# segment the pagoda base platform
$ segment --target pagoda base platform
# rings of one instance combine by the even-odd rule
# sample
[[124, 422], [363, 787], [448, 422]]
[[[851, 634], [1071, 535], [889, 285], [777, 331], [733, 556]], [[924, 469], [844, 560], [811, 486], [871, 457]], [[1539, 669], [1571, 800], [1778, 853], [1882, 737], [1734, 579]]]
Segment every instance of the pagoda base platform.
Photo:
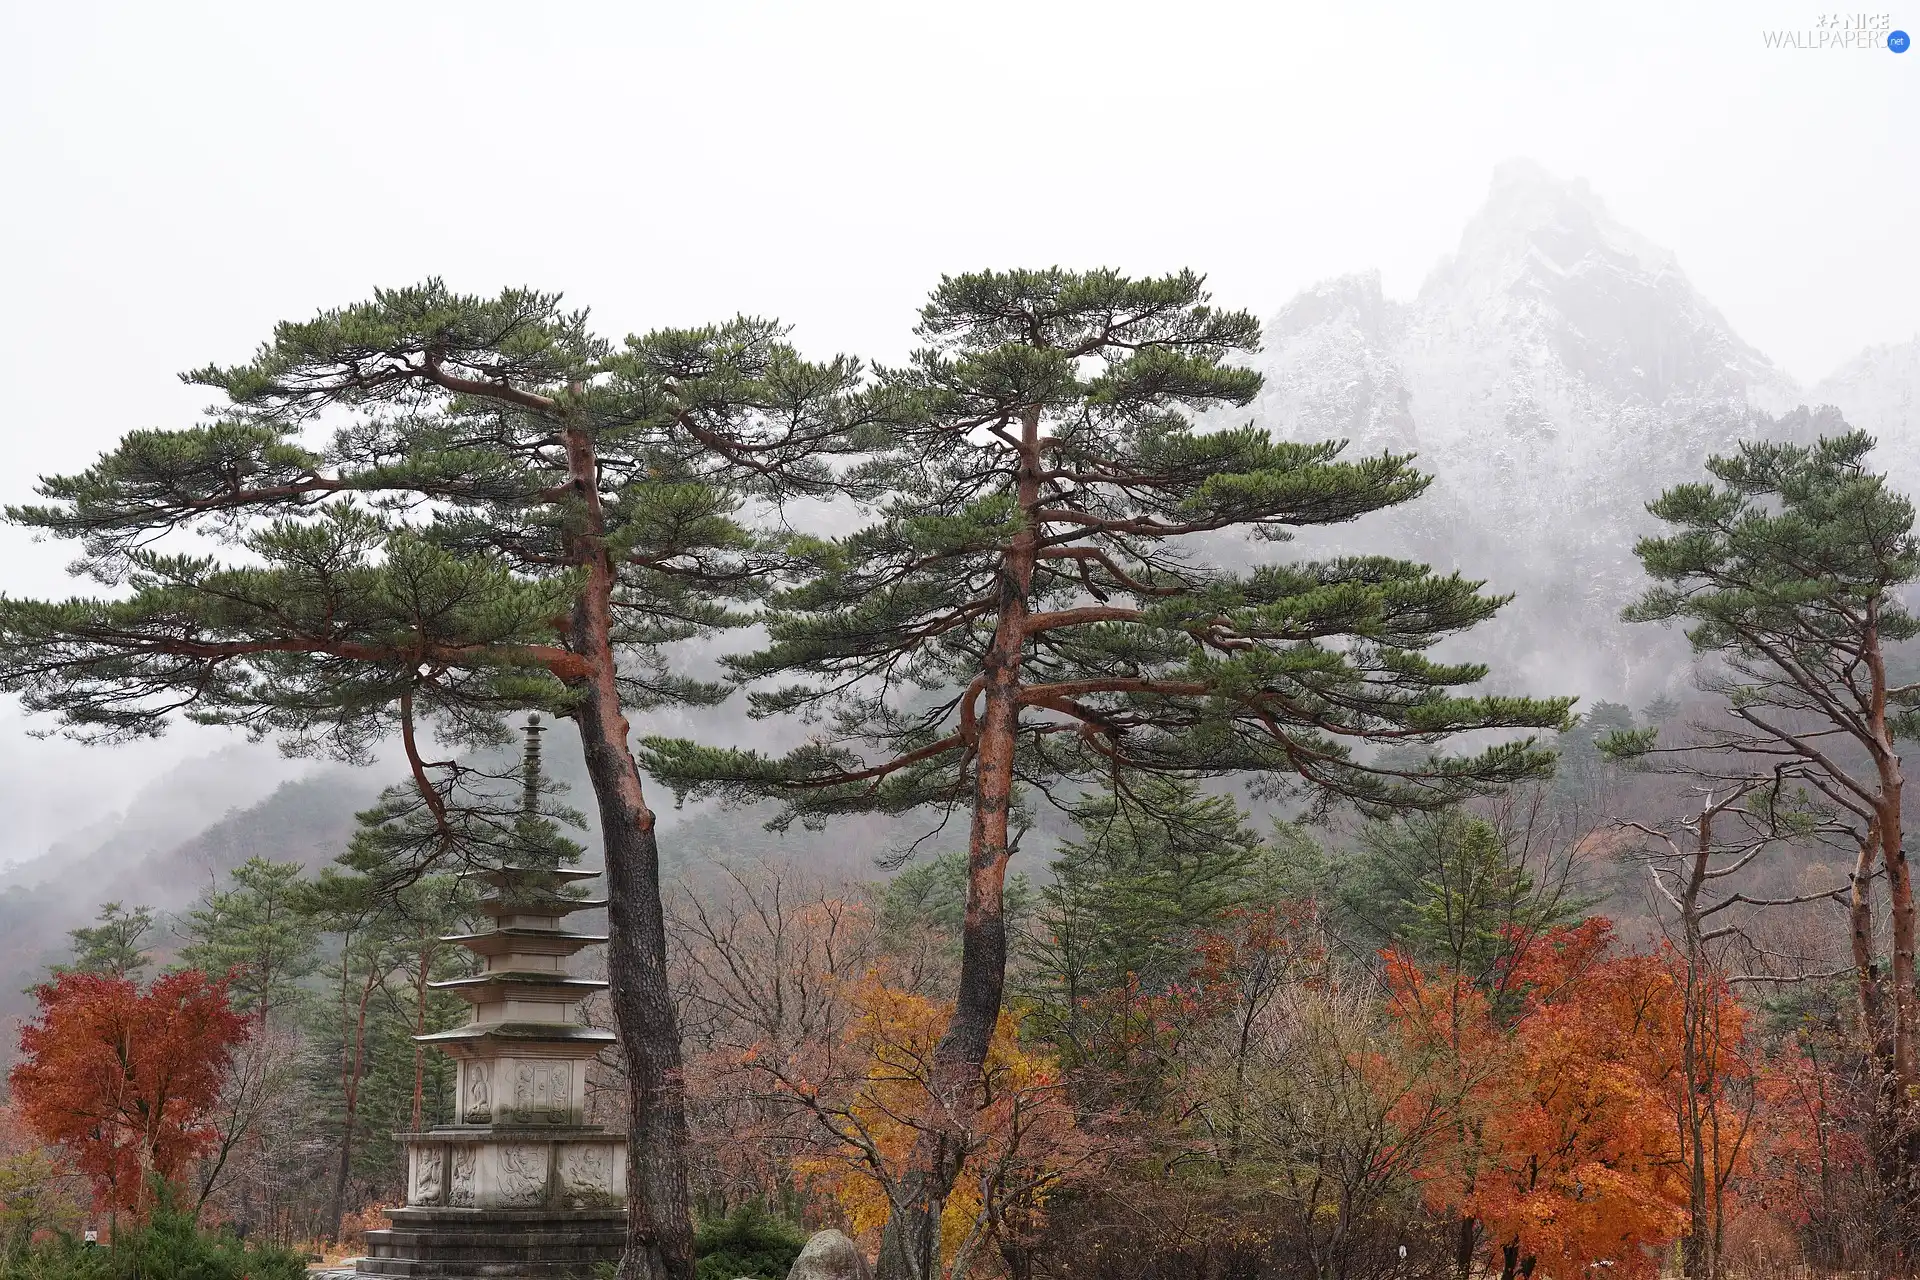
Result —
[[401, 1135], [409, 1152], [408, 1210], [444, 1208], [462, 1210], [620, 1210], [626, 1201], [626, 1135], [590, 1125], [517, 1127], [497, 1126], [450, 1126], [421, 1133]]
[[411, 1206], [387, 1211], [393, 1226], [366, 1232], [367, 1255], [357, 1262], [358, 1275], [429, 1280], [590, 1280], [598, 1264], [619, 1262], [625, 1243], [626, 1217], [625, 1209], [471, 1209]]

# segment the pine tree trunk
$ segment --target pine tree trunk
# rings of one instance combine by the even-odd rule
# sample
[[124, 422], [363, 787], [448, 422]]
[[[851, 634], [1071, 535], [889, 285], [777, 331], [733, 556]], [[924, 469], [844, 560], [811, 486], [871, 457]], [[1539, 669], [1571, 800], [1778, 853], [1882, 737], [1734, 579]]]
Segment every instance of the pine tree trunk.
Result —
[[956, 1007], [934, 1055], [930, 1083], [937, 1110], [917, 1136], [882, 1238], [875, 1280], [935, 1280], [938, 1276], [940, 1223], [947, 1198], [964, 1162], [965, 1135], [948, 1127], [963, 1124], [973, 1105], [975, 1090], [999, 1014], [1004, 986], [1006, 943], [1003, 892], [1006, 866], [1017, 688], [1005, 687], [995, 695], [995, 668], [1001, 646], [997, 643], [988, 660], [987, 703], [980, 727], [961, 966]]
[[1899, 786], [1897, 779], [1890, 785], [1892, 794], [1881, 822], [1882, 857], [1887, 872], [1892, 949], [1891, 983], [1894, 991], [1894, 1067], [1904, 1095], [1911, 1096], [1920, 1086], [1920, 1060], [1915, 1047], [1916, 1032], [1920, 1032], [1920, 1004], [1916, 1000], [1916, 916], [1910, 866], [1900, 843]]
[[1851, 957], [1854, 965], [1863, 1036], [1868, 1057], [1878, 1070], [1890, 1068], [1891, 1037], [1878, 965], [1874, 957], [1872, 910], [1870, 891], [1875, 861], [1879, 852], [1878, 842], [1871, 831], [1868, 838], [1861, 842], [1851, 877], [1849, 900], [1849, 930]]
[[[652, 813], [639, 801], [640, 781], [624, 740], [625, 716], [617, 717], [618, 732], [609, 732], [593, 712], [579, 713], [589, 775], [596, 781], [609, 887], [609, 998], [626, 1056], [631, 1119], [628, 1148], [628, 1243], [618, 1280], [692, 1280], [694, 1266], [686, 1154], [688, 1138], [679, 1034], [667, 983], [664, 919], [658, 879], [658, 853]], [[602, 779], [622, 785], [602, 786]]]
[[[359, 1000], [349, 1056], [342, 1052], [347, 1064], [344, 1071], [344, 1117], [339, 1158], [328, 1208], [329, 1240], [339, 1241], [345, 1211], [345, 1195], [350, 1172], [352, 1148], [357, 1121], [358, 1086], [362, 1076], [367, 1008], [377, 984], [377, 969], [370, 968], [368, 981]], [[342, 965], [344, 970], [346, 958], [343, 952]]]
[[1920, 1239], [1920, 1130], [1920, 1116], [1915, 1113], [1915, 1099], [1920, 1097], [1920, 992], [1916, 992], [1916, 913], [1910, 865], [1904, 852], [1902, 811], [1903, 773], [1888, 720], [1889, 687], [1880, 641], [1878, 607], [1871, 605], [1865, 646], [1871, 691], [1869, 726], [1879, 793], [1873, 828], [1878, 834], [1880, 858], [1887, 876], [1891, 940], [1893, 1123], [1899, 1169], [1895, 1189], [1898, 1237], [1904, 1249]]
[[573, 684], [581, 699], [572, 713], [581, 733], [586, 768], [595, 793], [604, 847], [609, 904], [609, 998], [627, 1060], [630, 1109], [627, 1243], [617, 1280], [693, 1280], [694, 1264], [687, 1167], [688, 1136], [679, 1032], [666, 976], [666, 946], [654, 815], [645, 800], [615, 677], [612, 606], [614, 575], [606, 547], [593, 446], [585, 431], [572, 427], [566, 434], [570, 474], [584, 508], [582, 521], [572, 532], [572, 550], [589, 577], [569, 622], [571, 648], [589, 663], [590, 673]]
[[964, 1128], [977, 1101], [976, 1089], [1002, 1005], [1007, 948], [1003, 893], [1009, 856], [1009, 823], [1030, 590], [1038, 550], [1037, 523], [1032, 517], [1040, 498], [1037, 410], [1024, 416], [1018, 499], [1030, 518], [1014, 537], [1003, 566], [995, 632], [982, 669], [982, 710], [974, 735], [974, 793], [961, 964], [955, 1010], [935, 1051], [930, 1082], [937, 1111], [918, 1135], [882, 1237], [875, 1280], [938, 1280], [940, 1216], [965, 1159]]

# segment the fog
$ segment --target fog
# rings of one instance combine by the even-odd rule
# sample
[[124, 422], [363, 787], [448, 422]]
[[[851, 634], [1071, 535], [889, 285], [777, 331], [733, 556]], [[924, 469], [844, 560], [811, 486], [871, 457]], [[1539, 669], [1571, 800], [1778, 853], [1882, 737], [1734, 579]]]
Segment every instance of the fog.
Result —
[[[1906, 248], [1920, 211], [1911, 135], [1920, 115], [1920, 54], [1766, 48], [1764, 29], [1812, 29], [1821, 11], [1808, 5], [1724, 3], [1575, 6], [1000, 4], [282, 6], [13, 3], [0, 7], [0, 160], [10, 197], [0, 204], [0, 353], [7, 390], [0, 500], [29, 499], [35, 475], [81, 469], [128, 428], [186, 425], [206, 396], [174, 380], [181, 368], [244, 359], [275, 323], [437, 273], [462, 290], [524, 284], [564, 291], [610, 334], [751, 312], [790, 320], [803, 349], [896, 359], [907, 351], [914, 306], [943, 271], [1042, 264], [1209, 271], [1218, 301], [1271, 316], [1320, 279], [1377, 268], [1385, 299], [1411, 301], [1488, 200], [1490, 176], [1510, 156], [1530, 156], [1557, 180], [1584, 179], [1618, 223], [1673, 253], [1692, 290], [1795, 388], [1811, 387], [1866, 348], [1915, 337], [1920, 263]], [[233, 741], [210, 729], [105, 752], [34, 738], [13, 707], [0, 714], [1, 865], [97, 823], [173, 765]], [[68, 550], [0, 529], [8, 593], [64, 594]], [[260, 746], [221, 772], [241, 805], [296, 771]], [[1415, 362], [1407, 376], [1418, 392], [1440, 375]]]

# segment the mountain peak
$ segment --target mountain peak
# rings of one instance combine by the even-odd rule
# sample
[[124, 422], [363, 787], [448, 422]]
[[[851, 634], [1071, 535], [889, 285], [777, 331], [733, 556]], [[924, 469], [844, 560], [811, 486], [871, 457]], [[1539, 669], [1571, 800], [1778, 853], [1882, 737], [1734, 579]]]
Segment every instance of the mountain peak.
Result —
[[1514, 365], [1534, 371], [1536, 396], [1582, 396], [1584, 387], [1612, 402], [1648, 404], [1733, 399], [1783, 408], [1793, 391], [1765, 358], [1742, 342], [1720, 314], [1695, 291], [1671, 253], [1618, 222], [1585, 181], [1560, 179], [1529, 159], [1502, 163], [1493, 176], [1487, 201], [1467, 224], [1456, 252], [1439, 263], [1421, 288], [1413, 324], [1436, 339], [1480, 350], [1505, 349]]
[[1570, 200], [1592, 207], [1595, 211], [1604, 214], [1604, 206], [1584, 178], [1561, 179], [1536, 161], [1525, 157], [1515, 157], [1502, 162], [1494, 169], [1489, 189], [1488, 205], [1523, 205], [1530, 202], [1556, 202]]
[[1505, 162], [1495, 170], [1486, 202], [1465, 227], [1457, 253], [1440, 263], [1422, 291], [1447, 288], [1466, 278], [1511, 287], [1526, 280], [1546, 283], [1582, 273], [1629, 274], [1655, 280], [1679, 270], [1673, 254], [1618, 223], [1584, 179], [1562, 180], [1531, 160], [1517, 159]]
[[[1666, 632], [1622, 631], [1617, 614], [1645, 583], [1631, 546], [1651, 528], [1645, 502], [1671, 484], [1699, 477], [1701, 461], [1756, 430], [1755, 410], [1778, 411], [1799, 402], [1799, 392], [1695, 290], [1671, 253], [1620, 223], [1585, 181], [1561, 178], [1528, 159], [1502, 163], [1452, 255], [1439, 262], [1411, 303], [1382, 298], [1377, 276], [1363, 273], [1320, 282], [1274, 315], [1259, 366], [1266, 377], [1259, 413], [1302, 439], [1349, 438], [1358, 452], [1415, 452], [1435, 481], [1422, 502], [1385, 514], [1369, 529], [1327, 535], [1329, 551], [1407, 554], [1484, 577], [1520, 598], [1481, 638], [1532, 688], [1623, 692], [1649, 689], [1683, 664]], [[1854, 381], [1884, 383], [1888, 420], [1899, 430], [1912, 377], [1896, 352], [1862, 366]]]

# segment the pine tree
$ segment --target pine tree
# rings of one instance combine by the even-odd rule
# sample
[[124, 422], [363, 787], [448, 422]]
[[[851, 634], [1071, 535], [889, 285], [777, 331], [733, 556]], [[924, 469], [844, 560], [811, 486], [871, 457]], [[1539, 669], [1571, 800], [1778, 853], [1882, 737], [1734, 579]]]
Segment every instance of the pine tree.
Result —
[[[1630, 621], [1684, 624], [1696, 659], [1696, 682], [1718, 700], [1718, 711], [1662, 743], [1658, 727], [1613, 735], [1601, 744], [1611, 754], [1699, 778], [1716, 790], [1754, 789], [1771, 816], [1842, 836], [1856, 851], [1850, 899], [1852, 955], [1864, 1051], [1886, 1077], [1887, 1110], [1902, 1163], [1895, 1184], [1909, 1186], [1920, 1161], [1920, 1132], [1908, 1101], [1920, 1091], [1920, 934], [1910, 864], [1903, 847], [1903, 769], [1896, 742], [1920, 730], [1920, 683], [1898, 682], [1920, 623], [1902, 597], [1920, 575], [1914, 504], [1868, 467], [1873, 437], [1847, 428], [1837, 411], [1802, 409], [1773, 425], [1775, 435], [1817, 439], [1812, 446], [1755, 441], [1705, 464], [1714, 481], [1676, 485], [1647, 506], [1669, 531], [1639, 541], [1634, 549], [1653, 584], [1623, 615]], [[1880, 972], [1870, 892], [1880, 875], [1888, 886], [1892, 973]], [[1920, 1207], [1903, 1191], [1903, 1229], [1912, 1237]]]
[[51, 967], [51, 974], [55, 979], [67, 973], [101, 974], [117, 978], [133, 978], [152, 964], [146, 946], [156, 924], [152, 910], [144, 905], [126, 909], [118, 901], [102, 903], [94, 926], [85, 926], [69, 931], [74, 957], [72, 965], [58, 964]]
[[227, 889], [210, 889], [186, 917], [181, 929], [188, 941], [179, 954], [182, 964], [216, 977], [227, 976], [229, 999], [236, 1010], [261, 1024], [296, 1000], [300, 982], [318, 966], [318, 937], [312, 916], [304, 909], [303, 868], [299, 862], [276, 863], [255, 857], [233, 870]]
[[512, 289], [492, 299], [460, 296], [433, 281], [279, 328], [250, 363], [186, 375], [227, 398], [196, 427], [135, 431], [83, 473], [42, 479], [43, 504], [10, 509], [12, 522], [80, 544], [77, 570], [114, 594], [62, 601], [0, 600], [0, 687], [75, 735], [105, 742], [158, 734], [176, 713], [356, 760], [397, 729], [427, 812], [450, 825], [448, 794], [458, 773], [425, 758], [419, 726], [456, 745], [504, 741], [504, 713], [533, 708], [575, 719], [598, 809], [609, 877], [612, 1005], [631, 1064], [630, 1246], [622, 1275], [690, 1278], [693, 1266], [679, 1048], [668, 991], [654, 820], [628, 745], [628, 709], [718, 699], [724, 690], [673, 672], [663, 646], [735, 622], [764, 574], [737, 516], [745, 491], [773, 498], [821, 484], [820, 454], [848, 440], [855, 362], [806, 363], [782, 339], [778, 325], [753, 319], [608, 343], [551, 295]]
[[338, 1141], [325, 1220], [328, 1239], [338, 1239], [345, 1214], [349, 1177], [356, 1165], [363, 1140], [374, 1130], [365, 1113], [366, 1084], [374, 1069], [373, 1054], [393, 1039], [380, 1033], [389, 993], [405, 969], [409, 955], [407, 922], [379, 898], [354, 891], [366, 886], [338, 877], [315, 890], [310, 906], [323, 931], [340, 936], [337, 957], [320, 971], [328, 997], [313, 1002], [311, 1041], [322, 1048], [315, 1060], [317, 1092], [333, 1102], [328, 1124], [337, 1131]]
[[1266, 849], [1231, 797], [1203, 795], [1195, 785], [1176, 779], [1148, 778], [1087, 803], [1077, 817], [1082, 837], [1065, 845], [1052, 865], [1053, 881], [1042, 889], [1039, 926], [1043, 949], [1056, 952], [1048, 966], [1062, 982], [1064, 1003], [1071, 1010], [1071, 994], [1115, 989], [1130, 979], [1157, 993], [1188, 978], [1195, 962], [1194, 937], [1231, 909], [1248, 904], [1257, 891], [1257, 873]]
[[1231, 797], [1204, 795], [1196, 785], [1178, 779], [1149, 777], [1129, 781], [1079, 807], [1080, 839], [1066, 843], [1051, 865], [1052, 880], [1041, 889], [1037, 918], [1022, 938], [1024, 958], [1020, 984], [1034, 1005], [1027, 1024], [1035, 1034], [1053, 1042], [1064, 1065], [1087, 1073], [1076, 1092], [1086, 1106], [1106, 1084], [1091, 1077], [1095, 1073], [1125, 1087], [1124, 1106], [1144, 1114], [1156, 1113], [1177, 1070], [1177, 1047], [1197, 1028], [1190, 997], [1199, 994], [1207, 946], [1230, 930], [1234, 915], [1277, 906], [1267, 895], [1269, 849]]
[[1447, 968], [1490, 990], [1499, 980], [1505, 962], [1534, 935], [1579, 921], [1595, 903], [1573, 881], [1571, 864], [1529, 848], [1524, 833], [1505, 830], [1481, 816], [1455, 808], [1432, 813], [1411, 814], [1367, 824], [1359, 833], [1359, 845], [1327, 892], [1338, 930], [1363, 954], [1394, 947], [1420, 964]]
[[[1405, 456], [1341, 460], [1342, 444], [1279, 442], [1258, 424], [1194, 430], [1192, 412], [1247, 405], [1261, 379], [1231, 359], [1258, 344], [1252, 316], [1213, 308], [1194, 273], [1147, 279], [1050, 269], [944, 278], [920, 316], [924, 348], [885, 381], [899, 398], [886, 447], [855, 476], [884, 493], [871, 523], [844, 538], [796, 543], [808, 579], [774, 598], [767, 648], [732, 663], [738, 677], [786, 681], [753, 696], [756, 714], [800, 713], [821, 722], [816, 738], [783, 758], [656, 740], [647, 746], [647, 769], [683, 793], [778, 798], [809, 823], [843, 812], [965, 806], [971, 813], [968, 920], [956, 1012], [938, 1051], [937, 1088], [948, 1111], [965, 1113], [1002, 1005], [1007, 942], [1002, 906], [1012, 808], [1020, 785], [1072, 792], [1123, 771], [1191, 777], [1239, 773], [1300, 778], [1310, 795], [1376, 808], [1437, 806], [1549, 767], [1531, 738], [1440, 763], [1418, 776], [1369, 767], [1362, 742], [1436, 743], [1459, 731], [1560, 727], [1569, 701], [1462, 695], [1486, 669], [1426, 657], [1433, 644], [1491, 617], [1503, 602], [1467, 580], [1389, 558], [1352, 557], [1251, 567], [1206, 535], [1235, 530], [1275, 542], [1297, 527], [1336, 524], [1416, 498], [1428, 483]], [[918, 1190], [890, 1220], [880, 1262], [885, 1280], [934, 1275], [940, 1208], [958, 1170], [949, 1143], [929, 1128], [909, 1172]]]

